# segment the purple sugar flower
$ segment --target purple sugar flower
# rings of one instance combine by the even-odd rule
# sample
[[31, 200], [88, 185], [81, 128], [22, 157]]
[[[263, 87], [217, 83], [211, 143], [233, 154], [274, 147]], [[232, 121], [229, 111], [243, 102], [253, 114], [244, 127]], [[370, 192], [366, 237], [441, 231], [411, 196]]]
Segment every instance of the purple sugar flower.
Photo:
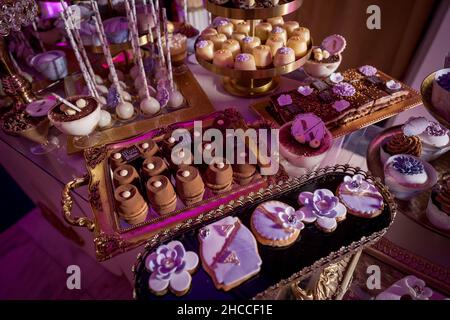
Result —
[[366, 65], [359, 68], [360, 73], [367, 77], [374, 76], [376, 75], [378, 70], [374, 67], [369, 65]]
[[430, 121], [428, 126], [426, 129], [426, 131], [429, 135], [438, 137], [440, 136], [444, 136], [448, 134], [449, 130], [443, 127], [438, 123], [436, 122]]
[[350, 97], [355, 95], [356, 94], [356, 90], [351, 84], [344, 82], [340, 82], [342, 83], [337, 84], [334, 86], [333, 86], [332, 90], [334, 94], [344, 97]]
[[299, 211], [295, 211], [295, 209], [291, 207], [287, 207], [285, 210], [278, 213], [278, 217], [280, 221], [282, 224], [283, 228], [290, 230], [301, 230], [305, 227], [302, 221], [304, 219], [304, 215], [303, 213]]
[[165, 245], [160, 246], [156, 251], [150, 255], [147, 261], [147, 266], [150, 271], [155, 273], [155, 277], [160, 280], [169, 280], [173, 274], [178, 273], [184, 270], [185, 266], [184, 256], [185, 252], [184, 248], [181, 244], [177, 244], [172, 248]]
[[393, 167], [399, 172], [406, 175], [414, 175], [421, 174], [423, 173], [425, 169], [423, 163], [419, 160], [411, 156], [402, 156], [404, 155], [396, 157], [393, 161]]

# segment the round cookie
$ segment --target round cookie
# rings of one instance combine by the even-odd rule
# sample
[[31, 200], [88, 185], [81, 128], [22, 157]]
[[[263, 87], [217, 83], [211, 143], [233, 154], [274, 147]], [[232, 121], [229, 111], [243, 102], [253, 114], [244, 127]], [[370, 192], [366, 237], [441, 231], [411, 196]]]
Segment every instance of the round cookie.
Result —
[[258, 242], [264, 245], [275, 247], [283, 247], [288, 246], [295, 242], [304, 226], [303, 222], [304, 216], [300, 211], [296, 212], [294, 208], [280, 201], [269, 201], [259, 205], [254, 211], [251, 218], [251, 229]]

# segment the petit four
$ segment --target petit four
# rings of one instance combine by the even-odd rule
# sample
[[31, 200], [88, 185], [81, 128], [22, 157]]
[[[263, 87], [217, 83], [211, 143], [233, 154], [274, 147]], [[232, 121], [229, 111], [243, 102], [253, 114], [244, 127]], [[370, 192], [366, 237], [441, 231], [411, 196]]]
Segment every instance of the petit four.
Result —
[[279, 17], [268, 18], [267, 21], [269, 23], [274, 27], [277, 26], [282, 26], [284, 25], [284, 21], [283, 17], [279, 16]]
[[247, 22], [243, 22], [245, 21], [241, 22], [240, 22], [235, 25], [235, 32], [237, 33], [244, 34], [248, 35], [250, 32], [250, 24]]
[[244, 54], [238, 54], [236, 57], [234, 64], [234, 68], [237, 70], [247, 70], [251, 71], [252, 70], [256, 70], [256, 64], [255, 59], [252, 54], [242, 53]]
[[292, 37], [294, 31], [300, 28], [300, 24], [296, 21], [286, 21], [283, 26], [287, 32], [287, 34], [288, 38]]
[[264, 245], [276, 247], [283, 247], [288, 246], [297, 240], [304, 225], [302, 221], [304, 217], [303, 213], [284, 203], [279, 201], [269, 201], [261, 204], [253, 211], [251, 218], [251, 229], [258, 242]]
[[227, 49], [231, 51], [233, 55], [233, 57], [236, 57], [241, 51], [240, 45], [238, 41], [233, 39], [229, 39], [222, 44], [222, 49]]
[[240, 162], [240, 158], [236, 163], [232, 165], [233, 173], [233, 177], [235, 182], [240, 185], [245, 185], [249, 184], [252, 180], [256, 173], [256, 167], [254, 164], [250, 164], [249, 157], [248, 157], [246, 152], [243, 152], [242, 156], [242, 160], [245, 160]]
[[209, 28], [204, 29], [201, 34], [201, 38], [204, 40], [209, 40], [211, 36], [217, 35], [218, 33], [216, 29], [214, 28], [209, 27]]
[[231, 51], [227, 49], [221, 49], [214, 52], [213, 64], [220, 67], [225, 68], [229, 68], [234, 66], [234, 60], [233, 55]]
[[182, 201], [188, 206], [203, 200], [203, 196], [205, 191], [205, 186], [201, 177], [199, 173], [198, 169], [192, 166], [186, 166], [182, 165], [179, 169], [176, 174], [176, 189]]
[[264, 68], [268, 67], [273, 64], [272, 63], [273, 61], [271, 49], [269, 46], [265, 45], [261, 45], [252, 49], [252, 55], [253, 55], [255, 59], [255, 63], [257, 68]]
[[147, 195], [150, 203], [157, 213], [164, 215], [172, 212], [176, 209], [177, 201], [177, 196], [173, 187], [169, 179], [165, 176], [160, 175], [152, 177], [147, 181], [146, 185]]
[[262, 22], [258, 24], [257, 24], [255, 28], [255, 35], [259, 38], [264, 42], [265, 40], [266, 42], [269, 37], [270, 33], [272, 30], [272, 26], [270, 23], [266, 22]]
[[131, 224], [138, 224], [144, 222], [146, 218], [148, 211], [148, 206], [144, 199], [137, 189], [134, 185], [126, 184], [128, 185], [122, 185], [117, 188], [114, 193], [114, 196], [117, 203], [117, 211], [118, 215], [126, 221]]
[[433, 81], [432, 97], [431, 100], [433, 105], [442, 117], [449, 121], [450, 121], [450, 68], [448, 69], [443, 69], [437, 72]]
[[228, 39], [226, 35], [224, 34], [217, 34], [212, 36], [208, 39], [214, 43], [214, 50], [218, 50], [222, 48], [222, 44]]
[[246, 36], [248, 37], [243, 38], [241, 42], [242, 42], [242, 52], [247, 53], [252, 53], [253, 48], [257, 47], [257, 46], [261, 45], [261, 40], [257, 37], [250, 37]]
[[308, 47], [307, 42], [303, 40], [303, 38], [296, 36], [294, 36], [289, 39], [287, 43], [287, 47], [289, 47], [293, 49], [295, 53], [296, 59], [298, 59], [304, 56], [305, 56], [308, 51]]
[[231, 188], [233, 180], [233, 171], [231, 165], [224, 160], [222, 161], [217, 160], [213, 163], [209, 165], [206, 171], [205, 175], [206, 183], [207, 187], [211, 189], [215, 193], [222, 193], [227, 191]]
[[159, 148], [157, 144], [152, 140], [151, 139], [143, 142], [140, 142], [137, 146], [142, 155], [146, 158], [154, 156], [155, 154], [159, 152]]
[[320, 189], [313, 192], [303, 192], [299, 195], [298, 202], [302, 207], [299, 211], [304, 215], [303, 222], [308, 223], [315, 223], [316, 226], [323, 231], [328, 233], [332, 232], [337, 228], [338, 222], [345, 220], [347, 211], [346, 207], [340, 202], [339, 198], [334, 195], [329, 189]]
[[230, 38], [234, 30], [234, 25], [230, 22], [226, 22], [226, 21], [217, 27], [217, 32], [221, 34], [225, 34], [228, 38]]
[[197, 42], [196, 47], [196, 52], [199, 57], [207, 61], [212, 61], [214, 56], [214, 44], [212, 41], [208, 40], [201, 40]]
[[310, 42], [311, 38], [310, 34], [310, 30], [308, 28], [302, 27], [300, 27], [298, 28], [292, 32], [291, 37], [294, 36], [300, 37], [302, 39], [308, 43]]
[[428, 205], [426, 213], [427, 217], [432, 224], [436, 227], [443, 230], [450, 230], [450, 178], [448, 177], [441, 181], [436, 185], [431, 194]]
[[283, 47], [279, 49], [278, 49], [273, 59], [273, 62], [274, 66], [279, 67], [277, 66], [282, 66], [295, 62], [296, 56], [295, 52], [292, 48], [288, 47]]
[[136, 170], [133, 166], [126, 164], [125, 164], [116, 168], [113, 173], [113, 179], [115, 183], [116, 187], [117, 186], [128, 184], [134, 184], [139, 180], [139, 176]]
[[228, 291], [238, 286], [255, 275], [259, 273], [262, 263], [258, 250], [257, 242], [249, 229], [241, 223], [239, 219], [235, 217], [226, 217], [199, 230], [200, 255], [204, 269], [211, 277], [217, 289]]
[[283, 40], [283, 41], [284, 46], [287, 42], [288, 36], [287, 38], [287, 33], [285, 29], [279, 26], [277, 26], [272, 29], [271, 34], [273, 36], [278, 36], [282, 38]]
[[364, 218], [375, 218], [383, 212], [384, 206], [384, 201], [383, 197], [374, 184], [364, 179], [362, 175], [358, 174], [351, 177], [345, 175], [344, 182], [339, 185], [336, 195], [338, 196], [342, 204], [344, 204], [349, 214]]
[[332, 136], [321, 119], [310, 112], [309, 114], [298, 115], [293, 122], [288, 123], [282, 126], [279, 137], [281, 155], [294, 165], [304, 168], [311, 169], [320, 164], [332, 146]]
[[245, 34], [237, 33], [233, 33], [231, 37], [231, 39], [237, 40], [240, 44], [244, 38], [248, 36]]
[[186, 251], [182, 243], [178, 241], [172, 241], [167, 244], [161, 245], [145, 259], [145, 266], [151, 274], [148, 281], [148, 285], [151, 292], [158, 296], [161, 296], [167, 293], [168, 289], [177, 296], [183, 296], [188, 292], [191, 286], [192, 279], [191, 274], [193, 274], [197, 268], [199, 263], [199, 257], [194, 251]]
[[282, 37], [278, 36], [270, 36], [265, 44], [271, 48], [272, 54], [274, 57], [277, 52], [278, 50], [284, 46], [284, 41]]
[[389, 158], [386, 162], [384, 168], [385, 182], [396, 198], [403, 200], [407, 200], [433, 187], [437, 181], [437, 173], [433, 167], [419, 158], [409, 155], [396, 155]]
[[145, 159], [142, 166], [142, 175], [148, 179], [155, 176], [166, 175], [164, 176], [169, 176], [169, 171], [166, 163], [162, 158], [155, 156], [150, 156]]

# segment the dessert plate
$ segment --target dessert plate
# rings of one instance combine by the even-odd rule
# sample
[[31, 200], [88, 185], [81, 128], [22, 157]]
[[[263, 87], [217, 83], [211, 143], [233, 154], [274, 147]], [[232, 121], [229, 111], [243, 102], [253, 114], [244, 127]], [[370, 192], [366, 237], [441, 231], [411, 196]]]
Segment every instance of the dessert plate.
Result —
[[[84, 154], [87, 167], [89, 173], [84, 177], [75, 179], [66, 185], [63, 192], [63, 209], [66, 221], [70, 224], [77, 226], [85, 227], [94, 232], [94, 241], [97, 258], [102, 261], [140, 245], [152, 237], [173, 237], [197, 225], [228, 214], [232, 210], [252, 200], [254, 198], [245, 198], [248, 194], [257, 192], [278, 176], [263, 176], [258, 172], [252, 178], [249, 184], [243, 186], [233, 183], [230, 190], [215, 196], [207, 187], [203, 200], [187, 207], [179, 198], [175, 211], [159, 217], [151, 205], [146, 220], [141, 223], [130, 225], [119, 217], [114, 192], [110, 156], [119, 152], [127, 159], [133, 158], [125, 162], [138, 168], [142, 166], [139, 152], [135, 146], [151, 139], [158, 144], [162, 142], [165, 134], [179, 128], [191, 130], [194, 125], [194, 121], [203, 121], [203, 128], [212, 127], [217, 118], [228, 119], [232, 127], [236, 129], [246, 129], [245, 121], [235, 109], [227, 109], [188, 121], [176, 123], [169, 126], [156, 128], [134, 138], [98, 147], [87, 149]], [[93, 211], [94, 219], [73, 217], [71, 213], [72, 203], [71, 191], [83, 185], [88, 185], [90, 203]], [[258, 153], [255, 145], [248, 144], [249, 152]], [[284, 171], [280, 170], [278, 175], [283, 175]], [[257, 169], [261, 169], [258, 163]]]
[[[444, 237], [450, 238], [450, 232], [448, 231], [438, 229], [431, 224], [426, 216], [426, 211], [431, 191], [430, 190], [409, 201], [396, 200], [398, 207], [398, 211], [422, 226]], [[380, 148], [387, 139], [395, 135], [402, 133], [402, 126], [396, 126], [380, 132], [371, 142], [368, 148], [366, 159], [369, 171], [374, 175], [384, 180], [384, 170], [380, 155]], [[443, 173], [450, 171], [450, 152], [448, 152], [430, 163], [436, 170], [441, 177]]]
[[[389, 228], [396, 214], [396, 206], [392, 197], [387, 188], [381, 184], [380, 180], [361, 170], [347, 166], [340, 165], [321, 169], [298, 178], [284, 178], [256, 193], [252, 193], [243, 198], [243, 205], [231, 210], [228, 214], [239, 218], [246, 227], [250, 228], [250, 218], [254, 209], [261, 203], [271, 200], [281, 201], [298, 209], [297, 199], [300, 192], [311, 191], [325, 187], [331, 190], [336, 190], [346, 175], [362, 174], [366, 179], [372, 181], [380, 191], [383, 197], [385, 204], [382, 214], [370, 220], [349, 215], [341, 222], [333, 233], [327, 234], [321, 231], [313, 224], [308, 225], [301, 231], [300, 236], [292, 245], [282, 248], [275, 248], [258, 244], [258, 251], [262, 261], [260, 273], [227, 292], [216, 289], [212, 280], [202, 267], [192, 276], [192, 288], [182, 299], [190, 299], [262, 299], [275, 296], [287, 286], [306, 279], [311, 273], [354, 254], [379, 240]], [[158, 298], [149, 291], [148, 286], [149, 274], [144, 265], [147, 256], [158, 246], [163, 243], [169, 242], [170, 236], [159, 234], [149, 239], [144, 252], [140, 254], [133, 268], [135, 276], [135, 297], [141, 300], [156, 299], [179, 299], [171, 294]], [[198, 226], [184, 233], [176, 239], [183, 243], [187, 251], [199, 252], [198, 230], [202, 227]]]

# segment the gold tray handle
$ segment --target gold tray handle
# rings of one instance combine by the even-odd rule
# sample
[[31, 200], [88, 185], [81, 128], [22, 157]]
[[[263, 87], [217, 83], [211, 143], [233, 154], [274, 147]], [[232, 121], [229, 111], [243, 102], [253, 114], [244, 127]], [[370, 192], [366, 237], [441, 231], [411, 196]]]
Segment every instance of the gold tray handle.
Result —
[[73, 226], [82, 227], [86, 227], [89, 231], [93, 231], [95, 226], [94, 222], [89, 219], [85, 217], [73, 217], [72, 214], [73, 200], [71, 192], [75, 189], [88, 184], [89, 178], [90, 176], [86, 175], [80, 178], [76, 178], [66, 184], [63, 190], [62, 195], [62, 201], [63, 215], [66, 222]]

